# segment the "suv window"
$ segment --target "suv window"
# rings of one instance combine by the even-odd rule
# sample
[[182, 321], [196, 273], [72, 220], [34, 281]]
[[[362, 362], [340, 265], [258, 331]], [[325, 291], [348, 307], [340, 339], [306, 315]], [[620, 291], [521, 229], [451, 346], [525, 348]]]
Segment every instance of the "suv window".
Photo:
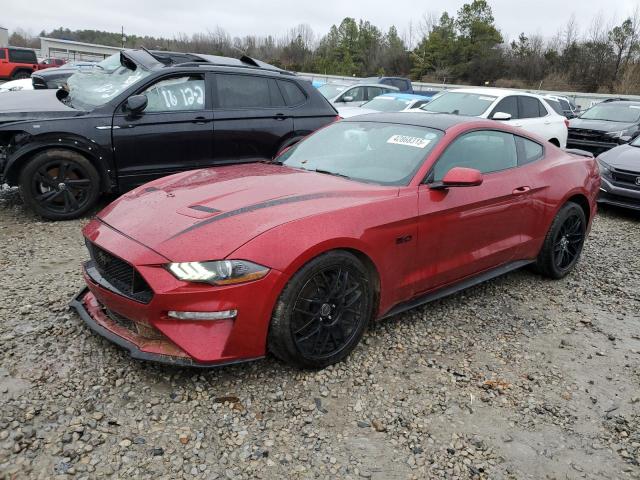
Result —
[[203, 110], [205, 107], [205, 81], [203, 75], [191, 75], [160, 80], [151, 86], [144, 90], [143, 94], [147, 96], [148, 102], [145, 112], [189, 111], [194, 110]]
[[406, 80], [398, 79], [391, 79], [391, 84], [396, 87], [401, 91], [408, 90], [408, 83]]
[[548, 105], [550, 105], [553, 110], [560, 115], [564, 115], [564, 112], [560, 102], [552, 99], [547, 98], [546, 101]]
[[533, 118], [537, 118], [548, 115], [547, 114], [546, 110], [539, 101], [539, 100], [533, 97], [520, 96], [518, 97], [520, 117], [522, 119]]
[[6, 57], [5, 49], [1, 49], [0, 47], [0, 59], [5, 59]]
[[278, 80], [278, 84], [285, 99], [286, 106], [296, 106], [301, 104], [306, 101], [306, 94], [302, 91], [298, 85], [292, 82], [282, 80]]
[[433, 169], [433, 181], [441, 181], [447, 172], [454, 167], [463, 167], [476, 169], [483, 173], [490, 173], [516, 167], [518, 163], [517, 151], [514, 136], [508, 133], [496, 131], [484, 130], [465, 134], [454, 141], [439, 158]]
[[535, 142], [525, 138], [521, 137], [516, 137], [518, 143], [521, 150], [521, 154], [519, 160], [519, 165], [524, 165], [535, 161], [543, 157], [544, 151], [543, 147], [539, 144]]
[[26, 50], [9, 49], [9, 61], [15, 63], [30, 63], [34, 64], [38, 62], [34, 51]]
[[370, 100], [374, 98], [387, 92], [389, 89], [384, 88], [380, 87], [367, 87], [367, 90], [368, 100]]
[[280, 106], [284, 106], [284, 100], [276, 85], [275, 80], [264, 77], [258, 76], [222, 74], [216, 74], [216, 88], [218, 108], [267, 108]]
[[500, 101], [496, 106], [493, 111], [491, 117], [497, 112], [501, 112], [511, 114], [511, 119], [514, 120], [520, 118], [518, 113], [517, 96], [507, 96]]

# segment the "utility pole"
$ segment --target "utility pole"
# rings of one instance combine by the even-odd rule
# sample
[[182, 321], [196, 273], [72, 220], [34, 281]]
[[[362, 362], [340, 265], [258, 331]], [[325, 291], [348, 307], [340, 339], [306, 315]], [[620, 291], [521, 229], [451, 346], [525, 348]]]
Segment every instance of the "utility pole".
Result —
[[126, 38], [124, 34], [124, 28], [122, 25], [121, 30], [121, 37], [122, 47], [124, 50], [125, 46]]

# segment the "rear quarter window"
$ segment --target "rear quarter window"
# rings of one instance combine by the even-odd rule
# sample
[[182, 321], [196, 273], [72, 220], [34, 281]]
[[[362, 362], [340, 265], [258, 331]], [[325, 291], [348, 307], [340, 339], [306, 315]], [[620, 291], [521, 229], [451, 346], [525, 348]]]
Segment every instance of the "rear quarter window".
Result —
[[544, 156], [544, 149], [541, 145], [536, 142], [530, 140], [523, 137], [516, 137], [517, 142], [519, 151], [519, 156], [518, 165], [525, 165], [531, 163], [540, 159]]
[[278, 80], [278, 84], [282, 93], [284, 97], [285, 102], [287, 106], [297, 106], [303, 104], [307, 98], [305, 94], [298, 85], [292, 82], [282, 80]]
[[5, 59], [6, 57], [5, 49], [0, 49], [0, 59]]

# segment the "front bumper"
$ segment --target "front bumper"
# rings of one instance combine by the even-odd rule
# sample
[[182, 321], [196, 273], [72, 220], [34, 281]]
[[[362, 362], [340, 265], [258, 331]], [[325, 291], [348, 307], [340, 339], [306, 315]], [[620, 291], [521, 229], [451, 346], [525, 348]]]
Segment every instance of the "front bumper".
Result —
[[[274, 305], [285, 281], [284, 275], [273, 269], [261, 280], [223, 287], [179, 281], [164, 266], [168, 260], [98, 221], [94, 221], [85, 230], [89, 240], [104, 250], [132, 265], [144, 279], [153, 292], [151, 299], [146, 303], [121, 293], [92, 274], [92, 262], [86, 263], [83, 273], [87, 287], [73, 300], [71, 305], [92, 330], [128, 350], [133, 357], [175, 365], [210, 367], [258, 359], [265, 355], [268, 329]], [[238, 310], [235, 319], [214, 320], [178, 320], [168, 316], [169, 310], [202, 312]]]
[[627, 188], [615, 185], [610, 180], [603, 176], [598, 201], [599, 203], [611, 205], [634, 210], [640, 210], [640, 187], [637, 189]]
[[621, 144], [613, 140], [609, 141], [588, 140], [573, 138], [569, 137], [567, 141], [567, 148], [573, 148], [580, 149], [588, 151], [592, 153], [596, 156], [620, 145]]

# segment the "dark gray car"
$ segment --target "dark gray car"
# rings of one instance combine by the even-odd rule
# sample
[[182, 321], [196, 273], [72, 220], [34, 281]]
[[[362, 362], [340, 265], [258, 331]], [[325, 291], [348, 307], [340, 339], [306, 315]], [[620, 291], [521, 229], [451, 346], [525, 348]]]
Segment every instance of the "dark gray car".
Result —
[[600, 169], [602, 182], [599, 202], [636, 210], [640, 210], [640, 137], [630, 143], [616, 147], [600, 155], [597, 159]]

